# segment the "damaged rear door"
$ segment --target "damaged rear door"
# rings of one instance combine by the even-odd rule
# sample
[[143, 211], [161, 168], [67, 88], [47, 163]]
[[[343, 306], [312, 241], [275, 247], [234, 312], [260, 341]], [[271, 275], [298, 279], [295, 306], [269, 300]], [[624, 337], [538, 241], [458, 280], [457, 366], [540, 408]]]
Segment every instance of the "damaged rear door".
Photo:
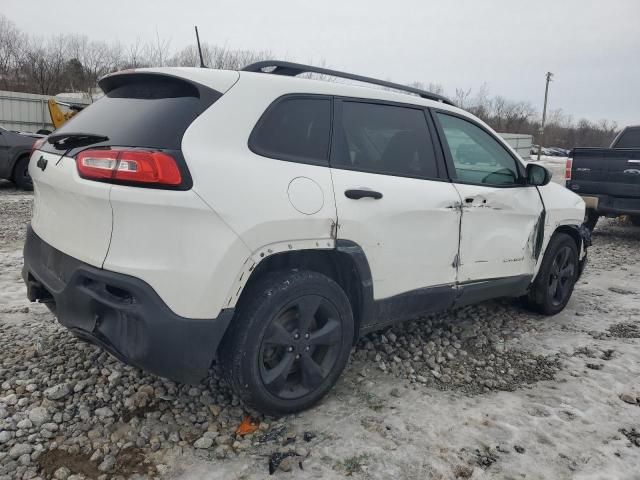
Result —
[[519, 277], [525, 285], [533, 273], [536, 262], [538, 233], [543, 224], [543, 205], [536, 187], [524, 186], [524, 169], [519, 161], [496, 139], [484, 128], [460, 116], [442, 112], [436, 112], [450, 176], [461, 197], [461, 231], [458, 271], [458, 284], [482, 280], [497, 279], [509, 279], [516, 281]]

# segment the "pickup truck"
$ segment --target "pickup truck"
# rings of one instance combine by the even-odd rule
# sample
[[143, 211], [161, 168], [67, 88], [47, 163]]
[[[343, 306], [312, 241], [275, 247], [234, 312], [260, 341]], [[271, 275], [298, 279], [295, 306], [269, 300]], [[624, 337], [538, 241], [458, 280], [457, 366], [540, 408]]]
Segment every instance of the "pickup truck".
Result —
[[628, 215], [633, 225], [640, 225], [640, 125], [625, 127], [614, 140], [610, 148], [574, 148], [566, 165], [566, 187], [581, 196], [585, 202], [586, 207], [585, 224], [590, 230], [594, 228], [600, 216], [609, 216]]

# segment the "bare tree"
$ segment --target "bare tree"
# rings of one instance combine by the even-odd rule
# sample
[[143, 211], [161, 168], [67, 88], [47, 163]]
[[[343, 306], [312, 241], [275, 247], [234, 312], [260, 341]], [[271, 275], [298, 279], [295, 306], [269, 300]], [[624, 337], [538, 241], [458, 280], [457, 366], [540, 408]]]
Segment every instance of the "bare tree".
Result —
[[471, 89], [466, 90], [458, 88], [456, 88], [455, 92], [454, 103], [459, 107], [464, 109], [467, 105], [469, 101], [471, 94]]
[[144, 53], [150, 66], [161, 67], [168, 66], [170, 57], [170, 48], [171, 40], [167, 38], [162, 38], [157, 30], [156, 33], [156, 40], [152, 43], [147, 43], [145, 46]]
[[37, 93], [48, 95], [54, 94], [61, 86], [64, 82], [63, 77], [67, 58], [66, 54], [68, 46], [67, 38], [63, 36], [52, 37], [47, 41], [39, 39], [30, 42], [21, 61], [19, 69], [24, 73], [27, 82], [31, 82], [35, 85], [35, 89]]
[[27, 42], [26, 36], [16, 28], [14, 23], [9, 20], [3, 15], [0, 14], [0, 81], [2, 82], [3, 88], [8, 89], [12, 87], [16, 80], [15, 75], [11, 74], [18, 69], [22, 56], [22, 52], [21, 45]]
[[[238, 70], [251, 63], [268, 58], [272, 56], [269, 51], [260, 51], [256, 52], [244, 50], [234, 50], [223, 47], [214, 46], [207, 43], [202, 43], [201, 46], [205, 65], [209, 68], [233, 70]], [[190, 66], [195, 67], [200, 65], [200, 60], [198, 51], [196, 45], [189, 45], [176, 53], [171, 59], [169, 64], [176, 66]]]
[[[9, 90], [31, 92], [52, 95], [66, 91], [83, 91], [90, 99], [100, 77], [110, 72], [128, 68], [174, 66], [188, 66], [195, 67], [201, 65], [196, 45], [189, 45], [177, 51], [171, 51], [171, 40], [163, 37], [157, 32], [154, 40], [145, 44], [140, 38], [134, 44], [123, 47], [119, 42], [109, 43], [90, 40], [87, 36], [61, 35], [45, 39], [31, 38], [19, 31], [12, 22], [0, 13], [0, 87]], [[454, 103], [472, 113], [487, 123], [497, 131], [538, 135], [540, 123], [539, 113], [529, 102], [515, 102], [498, 95], [491, 96], [485, 83], [473, 94], [471, 89], [457, 88], [453, 96]], [[545, 128], [548, 146], [576, 147], [608, 145], [618, 129], [617, 124], [604, 120], [593, 122], [583, 119], [577, 122], [560, 110], [550, 112]], [[236, 50], [228, 47], [209, 44], [205, 42], [202, 46], [204, 62], [208, 68], [238, 70], [250, 63], [274, 57], [269, 51]], [[443, 86], [436, 83], [413, 82], [410, 86], [446, 96]], [[346, 83], [354, 82], [325, 75], [305, 74], [305, 78]], [[315, 62], [309, 61], [325, 67], [325, 61]]]
[[144, 50], [141, 40], [137, 38], [135, 43], [130, 45], [127, 50], [122, 63], [121, 67], [125, 69], [146, 67], [150, 66], [149, 60], [145, 55], [143, 50]]

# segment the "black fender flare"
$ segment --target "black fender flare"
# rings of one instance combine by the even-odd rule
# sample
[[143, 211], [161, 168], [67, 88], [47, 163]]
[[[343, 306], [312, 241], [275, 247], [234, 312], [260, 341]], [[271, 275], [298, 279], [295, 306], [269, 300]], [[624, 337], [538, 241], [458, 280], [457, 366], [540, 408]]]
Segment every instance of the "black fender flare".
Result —
[[356, 326], [356, 339], [363, 326], [376, 321], [376, 310], [373, 293], [373, 281], [370, 266], [368, 260], [364, 251], [360, 245], [350, 240], [338, 239], [336, 242], [336, 250], [341, 253], [347, 255], [352, 259], [357, 271], [358, 279], [360, 286], [361, 295], [359, 308], [361, 312], [359, 316], [360, 320]]

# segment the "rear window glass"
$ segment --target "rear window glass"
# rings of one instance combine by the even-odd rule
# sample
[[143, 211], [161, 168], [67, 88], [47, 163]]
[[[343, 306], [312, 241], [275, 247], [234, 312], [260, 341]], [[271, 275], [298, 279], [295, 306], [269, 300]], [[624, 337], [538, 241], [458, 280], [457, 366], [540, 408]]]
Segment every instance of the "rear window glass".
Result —
[[627, 129], [620, 137], [615, 144], [615, 148], [640, 148], [640, 128], [635, 128], [633, 129]]
[[438, 172], [434, 150], [424, 112], [420, 109], [416, 109], [396, 106], [345, 101], [342, 108], [341, 124], [338, 129], [335, 154], [332, 166], [337, 167], [390, 175], [426, 178], [437, 178]]
[[[199, 115], [221, 96], [219, 92], [195, 85], [177, 78], [150, 74], [124, 74], [109, 77], [100, 83], [105, 92], [105, 96], [83, 110], [54, 133], [88, 133], [107, 136], [109, 140], [96, 145], [147, 147], [174, 150], [180, 150], [183, 134], [195, 118]], [[48, 143], [46, 149], [54, 149]]]
[[329, 140], [330, 134], [331, 101], [327, 98], [297, 98], [293, 97], [280, 101], [267, 110], [257, 125], [250, 139], [250, 147], [256, 153], [263, 156], [285, 160], [315, 163], [327, 165], [328, 161]]

